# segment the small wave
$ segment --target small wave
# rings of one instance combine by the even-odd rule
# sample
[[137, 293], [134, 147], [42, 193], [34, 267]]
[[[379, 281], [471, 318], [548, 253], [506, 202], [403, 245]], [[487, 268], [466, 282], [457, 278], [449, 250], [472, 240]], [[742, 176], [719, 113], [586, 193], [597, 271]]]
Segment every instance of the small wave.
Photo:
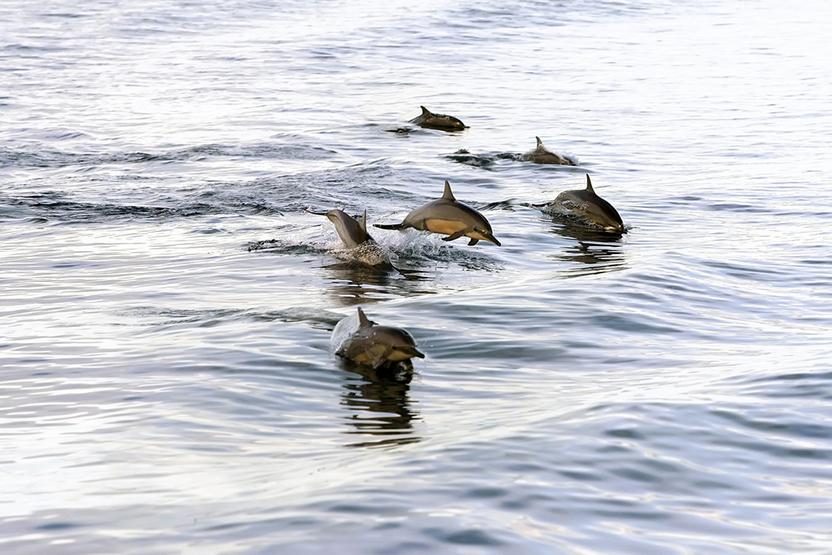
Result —
[[88, 202], [65, 200], [60, 193], [47, 192], [15, 197], [0, 195], [0, 206], [5, 205], [14, 209], [6, 211], [9, 217], [21, 217], [30, 221], [47, 221], [58, 220], [66, 222], [96, 222], [115, 219], [157, 219], [190, 217], [222, 212], [218, 207], [202, 203], [185, 203], [178, 206], [155, 206]]
[[[156, 162], [197, 161], [214, 157], [300, 160], [324, 160], [336, 156], [338, 151], [318, 146], [298, 144], [262, 143], [240, 145], [218, 144], [208, 144], [155, 152], [129, 151], [104, 153], [72, 152], [39, 148], [35, 150], [17, 150], [4, 147], [0, 148], [0, 167], [28, 167], [53, 168], [71, 166], [97, 166], [105, 164], [130, 164]], [[73, 138], [77, 136], [74, 132], [68, 132], [67, 138]]]
[[301, 307], [294, 307], [281, 310], [263, 311], [244, 309], [182, 309], [148, 306], [136, 306], [118, 313], [131, 319], [138, 318], [148, 320], [140, 325], [166, 329], [172, 326], [201, 327], [212, 327], [222, 323], [243, 320], [250, 320], [264, 322], [307, 322], [326, 329], [332, 329], [343, 318], [343, 314], [318, 309], [314, 310]]

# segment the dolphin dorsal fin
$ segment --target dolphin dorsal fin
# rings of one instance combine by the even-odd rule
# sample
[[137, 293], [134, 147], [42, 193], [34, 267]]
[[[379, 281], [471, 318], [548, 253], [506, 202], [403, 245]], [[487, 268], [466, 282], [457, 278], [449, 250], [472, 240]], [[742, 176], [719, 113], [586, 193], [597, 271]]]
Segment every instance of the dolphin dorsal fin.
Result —
[[586, 191], [594, 193], [594, 190], [591, 181], [590, 177], [587, 173], [586, 176]]
[[422, 116], [429, 116], [433, 114], [424, 106], [420, 106], [420, 107], [422, 111]]
[[357, 311], [359, 324], [359, 327], [370, 327], [372, 324], [363, 311], [360, 307], [357, 307]]
[[543, 147], [543, 143], [539, 136], [536, 136], [536, 147], [539, 148]]
[[451, 188], [449, 181], [445, 180], [443, 193], [442, 198], [449, 201], [456, 201]]
[[367, 231], [367, 214], [366, 207], [363, 212], [363, 215], [359, 218], [358, 223], [362, 230], [366, 233]]

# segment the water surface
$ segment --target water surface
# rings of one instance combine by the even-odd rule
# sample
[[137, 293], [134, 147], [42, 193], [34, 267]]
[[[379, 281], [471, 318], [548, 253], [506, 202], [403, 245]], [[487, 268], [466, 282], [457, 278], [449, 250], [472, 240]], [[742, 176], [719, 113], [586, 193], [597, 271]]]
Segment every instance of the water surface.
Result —
[[[827, 553], [832, 542], [832, 334], [830, 111], [832, 71], [826, 57], [830, 8], [820, 1], [794, 8], [774, 1], [734, 2], [490, 2], [464, 7], [442, 0], [359, 5], [348, 2], [142, 2], [8, 2], [0, 6], [0, 400], [0, 545], [5, 553], [430, 553]], [[373, 230], [402, 272], [345, 266], [330, 222], [304, 209], [368, 211], [370, 222], [396, 222], [410, 209], [439, 196], [448, 178], [458, 199], [483, 210], [504, 246], [446, 243], [436, 236]], [[376, 321], [408, 328], [426, 354], [408, 385], [346, 368], [329, 353], [329, 332], [358, 304]], [[583, 184], [585, 172], [632, 228], [620, 239], [563, 227], [532, 206]], [[418, 114], [419, 104], [463, 118], [471, 129], [453, 134], [424, 130], [390, 134]], [[535, 134], [556, 151], [579, 159], [579, 168], [543, 167], [496, 155], [533, 149]], [[491, 164], [473, 165], [448, 156], [461, 149], [494, 156]]]

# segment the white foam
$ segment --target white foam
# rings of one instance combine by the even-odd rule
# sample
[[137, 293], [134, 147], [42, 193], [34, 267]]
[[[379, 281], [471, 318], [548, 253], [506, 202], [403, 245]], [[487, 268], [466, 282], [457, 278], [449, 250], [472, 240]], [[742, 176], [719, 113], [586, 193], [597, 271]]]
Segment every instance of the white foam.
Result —
[[351, 313], [350, 315], [345, 317], [338, 322], [332, 332], [330, 340], [330, 350], [331, 354], [336, 353], [344, 343], [348, 339], [359, 329], [359, 324], [357, 310]]

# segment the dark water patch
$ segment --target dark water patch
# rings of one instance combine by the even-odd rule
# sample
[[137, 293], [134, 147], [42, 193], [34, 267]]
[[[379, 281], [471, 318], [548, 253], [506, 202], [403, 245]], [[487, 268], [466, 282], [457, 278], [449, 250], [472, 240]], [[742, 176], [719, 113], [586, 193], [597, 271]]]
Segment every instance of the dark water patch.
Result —
[[[338, 151], [318, 146], [308, 145], [289, 145], [274, 143], [254, 143], [237, 145], [219, 144], [209, 144], [155, 152], [130, 151], [124, 152], [98, 153], [70, 152], [44, 148], [36, 150], [17, 150], [0, 146], [0, 168], [11, 167], [58, 168], [68, 166], [99, 166], [109, 164], [136, 164], [154, 162], [197, 161], [213, 158], [240, 158], [302, 160], [323, 160], [333, 158]], [[80, 135], [70, 132], [66, 138], [75, 138]]]
[[90, 17], [90, 14], [79, 13], [61, 12], [48, 12], [43, 14], [42, 13], [43, 17], [61, 19], [80, 19]]
[[[62, 191], [50, 191], [12, 195], [0, 193], [0, 207], [4, 204], [19, 209], [21, 215], [71, 222], [94, 222], [118, 219], [168, 219], [227, 213], [269, 215], [306, 211], [310, 204], [344, 207], [358, 213], [364, 209], [354, 199], [373, 197], [384, 199], [410, 198], [408, 196], [379, 185], [391, 172], [384, 163], [369, 163], [327, 170], [257, 179], [239, 182], [209, 182], [177, 191], [157, 193], [150, 189], [144, 196], [152, 196], [154, 205], [118, 204], [111, 201], [75, 201], [70, 194]], [[112, 184], [112, 179], [96, 178], [87, 181], [99, 183], [102, 188]], [[129, 193], [118, 192], [134, 196], [141, 191]], [[107, 190], [102, 194], [112, 196], [111, 191]]]
[[46, 531], [46, 532], [63, 531], [82, 527], [82, 525], [76, 523], [65, 521], [61, 521], [57, 522], [51, 522], [38, 525], [34, 527], [35, 530]]
[[832, 426], [815, 424], [810, 422], [795, 422], [783, 421], [783, 414], [773, 414], [767, 419], [763, 415], [743, 414], [744, 410], [737, 408], [730, 410], [728, 408], [712, 409], [711, 414], [724, 419], [729, 422], [742, 426], [746, 428], [768, 434], [773, 434], [803, 438], [815, 438], [824, 439], [832, 437]]
[[789, 272], [786, 268], [775, 265], [763, 266], [718, 260], [702, 260], [701, 264], [721, 271], [729, 276], [745, 280], [752, 280], [771, 283], [780, 283], [785, 279]]
[[51, 53], [65, 51], [69, 50], [69, 47], [61, 46], [54, 44], [38, 44], [11, 43], [0, 46], [0, 50], [7, 50], [17, 54], [32, 53]]
[[706, 206], [708, 210], [719, 211], [723, 211], [747, 213], [770, 213], [773, 211], [767, 208], [749, 204], [724, 202], [722, 203], [713, 203]]
[[519, 203], [515, 199], [512, 198], [508, 199], [486, 203], [478, 202], [469, 202], [468, 205], [480, 211], [497, 210], [514, 211], [515, 206], [523, 206]]
[[[221, 208], [204, 203], [192, 203], [179, 206], [156, 206], [126, 205], [104, 202], [100, 203], [62, 200], [59, 195], [34, 193], [27, 195], [12, 197], [0, 194], [0, 206], [5, 205], [14, 208], [5, 214], [14, 215], [30, 220], [41, 221], [59, 221], [67, 223], [86, 223], [119, 220], [133, 220], [152, 219], [157, 220], [192, 217], [223, 212]], [[171, 203], [175, 203], [176, 199], [170, 199]]]
[[[738, 381], [738, 385], [751, 394], [769, 398], [780, 399], [792, 398], [797, 399], [827, 401], [832, 400], [832, 372], [823, 370], [815, 372], [788, 372], [756, 378], [742, 378]], [[827, 359], [818, 359], [824, 366]]]
[[248, 252], [265, 251], [276, 254], [299, 255], [315, 255], [328, 253], [330, 250], [322, 246], [306, 243], [296, 243], [280, 239], [268, 239], [266, 240], [259, 240], [247, 243], [245, 247]]
[[[134, 321], [129, 325], [151, 326], [162, 332], [167, 326], [210, 327], [224, 323], [231, 324], [236, 321], [246, 320], [266, 323], [270, 322], [309, 323], [320, 329], [331, 329], [345, 316], [341, 314], [324, 310], [313, 310], [299, 307], [280, 310], [268, 311], [245, 309], [178, 309], [149, 306], [137, 306], [118, 313]], [[137, 317], [145, 322], [136, 321]]]

